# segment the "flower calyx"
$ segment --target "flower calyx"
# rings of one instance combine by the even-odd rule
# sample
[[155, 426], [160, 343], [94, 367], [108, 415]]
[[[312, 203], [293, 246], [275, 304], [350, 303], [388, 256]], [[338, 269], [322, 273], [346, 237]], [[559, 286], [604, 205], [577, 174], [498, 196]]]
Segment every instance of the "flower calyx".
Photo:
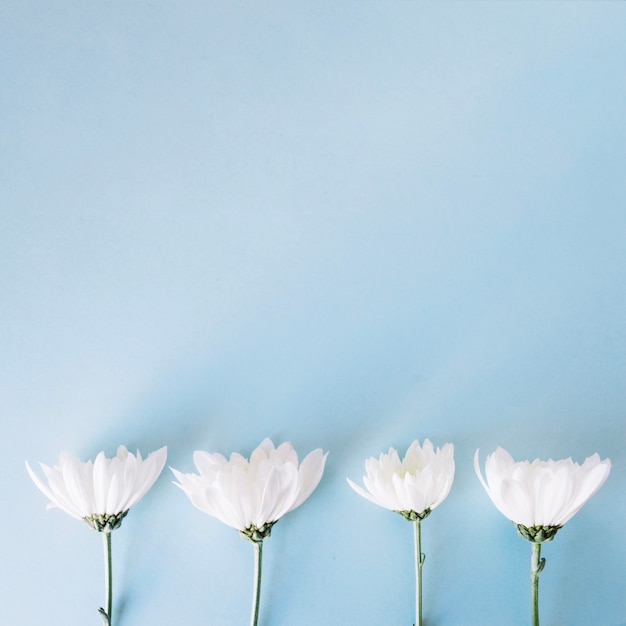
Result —
[[271, 530], [276, 521], [271, 522], [267, 522], [259, 527], [252, 525], [243, 530], [240, 531], [240, 535], [244, 538], [249, 540], [253, 542], [261, 542], [265, 539], [271, 535]]
[[537, 543], [539, 544], [551, 541], [553, 540], [558, 530], [562, 529], [562, 526], [539, 526], [527, 527], [521, 524], [514, 524], [520, 537], [532, 543]]
[[396, 510], [394, 511], [402, 516], [405, 520], [412, 522], [421, 521], [430, 515], [431, 511], [431, 508], [428, 508], [423, 511], [419, 513], [412, 510], [408, 511], [404, 511]]
[[98, 532], [110, 532], [120, 527], [123, 519], [125, 518], [129, 511], [129, 509], [115, 514], [95, 514], [82, 518], [90, 527]]

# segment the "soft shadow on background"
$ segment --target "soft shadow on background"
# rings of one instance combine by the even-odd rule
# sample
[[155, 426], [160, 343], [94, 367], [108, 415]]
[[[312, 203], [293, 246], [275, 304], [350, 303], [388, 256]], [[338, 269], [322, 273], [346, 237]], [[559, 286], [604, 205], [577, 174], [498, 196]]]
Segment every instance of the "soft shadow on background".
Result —
[[[24, 461], [54, 464], [63, 449], [86, 458], [123, 443], [144, 453], [168, 445], [168, 465], [191, 472], [194, 449], [248, 454], [265, 437], [292, 441], [301, 456], [318, 446], [329, 452], [326, 474], [310, 500], [278, 523], [266, 545], [261, 624], [412, 624], [414, 599], [411, 527], [400, 518], [357, 497], [344, 479], [360, 480], [365, 458], [424, 437], [455, 444], [457, 477], [449, 497], [424, 524], [426, 625], [497, 626], [528, 623], [528, 547], [494, 508], [472, 472], [474, 450], [485, 456], [501, 444], [517, 458], [610, 456], [614, 468], [605, 486], [544, 550], [548, 562], [541, 580], [541, 615], [547, 625], [624, 624], [624, 489], [626, 242], [626, 82], [624, 74], [626, 7], [623, 3], [466, 2], [43, 3], [10, 1], [0, 6], [1, 97], [0, 362], [4, 513], [0, 525], [5, 544], [0, 590], [0, 624], [31, 626], [96, 624], [103, 593], [100, 537], [62, 512], [49, 510], [24, 469]], [[116, 626], [171, 624], [228, 626], [247, 623], [252, 583], [252, 551], [236, 532], [193, 508], [166, 472], [113, 536]]]

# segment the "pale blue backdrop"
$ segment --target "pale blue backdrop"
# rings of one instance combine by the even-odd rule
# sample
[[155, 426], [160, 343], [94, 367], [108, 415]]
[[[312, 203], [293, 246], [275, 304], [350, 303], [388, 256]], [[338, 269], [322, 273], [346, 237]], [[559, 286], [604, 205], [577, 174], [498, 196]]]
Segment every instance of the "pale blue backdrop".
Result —
[[[529, 547], [491, 504], [472, 471], [472, 456], [502, 445], [519, 458], [573, 456], [578, 462], [596, 451], [613, 459], [613, 472], [602, 490], [543, 550], [548, 562], [541, 579], [542, 626], [626, 625], [625, 461], [626, 375], [626, 4], [622, 2], [218, 2], [5, 0], [0, 6], [1, 97], [0, 365], [2, 434], [0, 624], [10, 626], [99, 626], [103, 595], [101, 537], [61, 511], [50, 511], [25, 472], [24, 461], [54, 464], [63, 449], [86, 459], [123, 443], [144, 453], [168, 445], [168, 465], [191, 472], [193, 449], [248, 454], [265, 437], [292, 441], [301, 455], [319, 446], [329, 452], [326, 474], [310, 501], [278, 523], [266, 545], [261, 626], [411, 625], [415, 616], [411, 526], [398, 516], [372, 505], [349, 489], [345, 478], [361, 479], [364, 459], [394, 445], [403, 451], [414, 438], [455, 443], [457, 477], [449, 497], [424, 524], [426, 626], [522, 626], [529, 623]], [[249, 623], [253, 551], [234, 531], [193, 508], [166, 473], [114, 534], [115, 626], [235, 626]]]

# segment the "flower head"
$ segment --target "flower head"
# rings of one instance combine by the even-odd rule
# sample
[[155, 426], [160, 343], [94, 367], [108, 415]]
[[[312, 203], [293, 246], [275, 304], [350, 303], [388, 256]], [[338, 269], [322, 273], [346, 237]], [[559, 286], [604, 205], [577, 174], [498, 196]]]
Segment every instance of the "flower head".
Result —
[[394, 448], [390, 448], [387, 454], [381, 453], [378, 459], [371, 457], [365, 462], [366, 472], [363, 481], [366, 491], [348, 478], [348, 483], [357, 493], [376, 504], [385, 508], [402, 513], [408, 519], [415, 517], [424, 518], [448, 496], [454, 479], [455, 465], [453, 456], [454, 448], [450, 442], [435, 451], [432, 443], [426, 438], [422, 448], [417, 440], [410, 445], [404, 458], [400, 460], [398, 453]]
[[271, 440], [267, 438], [252, 452], [249, 460], [237, 453], [232, 453], [228, 461], [222, 454], [196, 451], [193, 456], [194, 463], [199, 473], [186, 474], [171, 468], [178, 481], [173, 483], [185, 492], [194, 506], [255, 540], [268, 536], [272, 525], [282, 516], [300, 506], [311, 494], [321, 480], [327, 455], [320, 449], [312, 450], [299, 465], [297, 455], [291, 443], [285, 442], [276, 448]]
[[119, 446], [116, 456], [107, 459], [104, 452], [100, 452], [93, 461], [82, 462], [77, 458], [65, 452], [61, 454], [58, 466], [52, 468], [40, 463], [42, 469], [48, 482], [47, 486], [26, 462], [27, 469], [34, 483], [52, 502], [47, 507], [58, 507], [74, 517], [85, 521], [93, 528], [99, 531], [108, 532], [118, 527], [130, 508], [144, 496], [158, 478], [165, 464], [167, 453], [166, 446], [152, 453], [144, 460], [138, 450], [136, 457], [123, 446]]
[[[501, 513], [516, 524], [524, 538], [537, 542], [550, 540], [555, 532], [576, 514], [582, 507], [601, 487], [609, 475], [611, 464], [609, 458], [601, 460], [597, 453], [585, 459], [583, 465], [573, 462], [571, 458], [555, 461], [551, 459], [547, 461], [540, 460], [515, 462], [507, 451], [499, 447], [485, 462], [485, 480], [481, 474], [477, 449], [474, 459], [474, 466], [477, 475], [492, 501]], [[530, 528], [530, 536], [524, 533]], [[539, 536], [535, 538], [535, 532], [540, 532]], [[549, 528], [556, 529], [550, 534]]]

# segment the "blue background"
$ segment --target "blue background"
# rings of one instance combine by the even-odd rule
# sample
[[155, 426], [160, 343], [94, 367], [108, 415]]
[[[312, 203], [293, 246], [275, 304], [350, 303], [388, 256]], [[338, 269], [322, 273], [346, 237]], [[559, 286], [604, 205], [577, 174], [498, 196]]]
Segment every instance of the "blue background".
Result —
[[[413, 624], [414, 584], [411, 525], [350, 491], [345, 477], [361, 482], [364, 459], [417, 438], [454, 443], [458, 474], [448, 499], [423, 524], [426, 626], [528, 625], [530, 548], [488, 500], [472, 470], [472, 453], [506, 447], [517, 459], [610, 456], [614, 468], [605, 486], [542, 552], [548, 562], [541, 579], [542, 625], [626, 625], [625, 565], [626, 265], [626, 3], [392, 2], [38, 2], [5, 0], [0, 7], [1, 116], [0, 345], [2, 479], [0, 624], [33, 626], [101, 624], [95, 609], [104, 602], [101, 537], [63, 512], [45, 510], [45, 499], [28, 478], [23, 462], [55, 464], [62, 449], [87, 459], [124, 443], [145, 453], [167, 444], [168, 465], [191, 472], [193, 449], [248, 454], [265, 437], [292, 441], [301, 456], [318, 446], [330, 452], [321, 486], [301, 508], [279, 521], [266, 545], [261, 625]], [[249, 623], [253, 551], [234, 531], [193, 508], [166, 472], [113, 535], [116, 626], [173, 624], [229, 626]]]

